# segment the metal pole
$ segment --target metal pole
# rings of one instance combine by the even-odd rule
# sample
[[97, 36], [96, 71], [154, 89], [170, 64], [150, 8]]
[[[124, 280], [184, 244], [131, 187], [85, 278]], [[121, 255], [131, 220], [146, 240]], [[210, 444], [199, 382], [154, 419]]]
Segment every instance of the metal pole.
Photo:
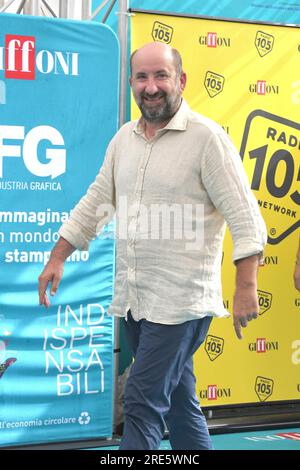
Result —
[[57, 18], [57, 16], [50, 6], [46, 0], [42, 0], [42, 2], [45, 6], [46, 8], [53, 17]]
[[75, 14], [76, 4], [75, 6], [76, 2], [78, 7], [78, 0], [67, 0], [69, 1], [68, 10], [68, 17], [66, 18], [73, 19], [75, 18]]
[[105, 23], [111, 12], [115, 5], [116, 1], [117, 0], [112, 0], [112, 1], [107, 10], [102, 20], [102, 23]]
[[[125, 123], [126, 115], [126, 104], [127, 82], [127, 48], [128, 40], [127, 42], [128, 20], [128, 0], [119, 0], [119, 18], [118, 33], [120, 45], [120, 82], [119, 105], [119, 126]], [[114, 351], [115, 349], [114, 360], [114, 431], [116, 427], [116, 402], [119, 396], [118, 389], [118, 377], [120, 346], [120, 319], [117, 317], [114, 318]]]
[[11, 5], [13, 4], [15, 0], [9, 0], [6, 2], [2, 0], [1, 0], [2, 6], [0, 6], [0, 13], [5, 12], [10, 6]]
[[116, 405], [119, 399], [118, 373], [119, 367], [120, 342], [120, 320], [118, 317], [114, 317], [114, 357], [113, 355], [114, 361], [114, 383], [113, 406], [113, 431], [116, 432], [116, 425], [117, 407]]
[[82, 4], [81, 15], [82, 20], [86, 20], [90, 18], [92, 14], [92, 0], [82, 0]]
[[127, 83], [127, 60], [128, 38], [128, 16], [129, 0], [119, 0], [119, 11], [118, 34], [120, 45], [120, 87], [119, 110], [119, 126], [123, 125], [126, 120], [126, 109]]
[[69, 0], [60, 0], [59, 3], [59, 17], [62, 18], [66, 18], [68, 17], [68, 13], [69, 7], [68, 9], [69, 4]]
[[20, 14], [22, 11], [27, 0], [22, 0], [17, 10], [16, 14]]
[[24, 14], [35, 16], [40, 16], [40, 0], [27, 0], [24, 6], [23, 13], [24, 11]]
[[107, 4], [110, 1], [108, 0], [104, 0], [96, 9], [92, 14], [89, 19], [89, 20], [93, 20], [98, 14]]

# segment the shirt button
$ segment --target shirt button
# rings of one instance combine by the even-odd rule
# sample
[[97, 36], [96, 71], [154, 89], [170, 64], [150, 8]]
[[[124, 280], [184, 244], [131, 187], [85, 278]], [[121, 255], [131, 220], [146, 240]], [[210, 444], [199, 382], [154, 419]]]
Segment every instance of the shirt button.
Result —
[[140, 172], [143, 172], [144, 170], [144, 168], [140, 168]]

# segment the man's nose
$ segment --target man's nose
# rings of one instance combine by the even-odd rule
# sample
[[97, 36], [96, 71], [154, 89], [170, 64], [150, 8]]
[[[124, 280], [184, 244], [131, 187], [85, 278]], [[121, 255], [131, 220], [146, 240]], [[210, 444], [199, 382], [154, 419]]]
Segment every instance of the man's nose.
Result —
[[153, 78], [149, 77], [146, 84], [145, 91], [147, 94], [152, 95], [158, 92], [158, 88], [156, 82], [157, 81]]

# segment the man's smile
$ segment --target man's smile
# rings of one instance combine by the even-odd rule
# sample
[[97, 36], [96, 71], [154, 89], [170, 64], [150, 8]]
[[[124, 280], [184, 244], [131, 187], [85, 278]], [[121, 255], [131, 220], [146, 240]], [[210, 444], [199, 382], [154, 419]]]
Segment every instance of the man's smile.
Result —
[[149, 103], [157, 104], [161, 102], [164, 98], [164, 96], [162, 95], [160, 96], [152, 96], [154, 97], [148, 96], [143, 96], [143, 98], [144, 102]]

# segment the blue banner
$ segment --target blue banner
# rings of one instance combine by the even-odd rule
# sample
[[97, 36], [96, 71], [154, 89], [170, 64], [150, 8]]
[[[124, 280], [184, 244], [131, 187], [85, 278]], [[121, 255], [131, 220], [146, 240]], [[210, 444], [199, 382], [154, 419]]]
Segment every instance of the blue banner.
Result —
[[113, 382], [113, 320], [106, 312], [112, 298], [114, 271], [114, 242], [112, 237], [99, 237], [93, 241], [89, 252], [76, 252], [67, 260], [60, 287], [48, 310], [39, 306], [37, 290], [38, 278], [58, 237], [58, 229], [69, 216], [71, 210], [93, 181], [101, 166], [107, 145], [117, 128], [118, 116], [118, 103], [119, 49], [117, 38], [109, 27], [92, 22], [81, 22], [0, 14], [0, 278], [0, 446], [106, 437], [112, 436]]
[[300, 20], [300, 4], [292, 0], [207, 0], [203, 3], [198, 0], [187, 0], [178, 2], [178, 0], [129, 0], [129, 6], [133, 9], [140, 9], [154, 11], [179, 13], [184, 15], [203, 15], [212, 17], [235, 18], [257, 21], [287, 23], [299, 24]]

